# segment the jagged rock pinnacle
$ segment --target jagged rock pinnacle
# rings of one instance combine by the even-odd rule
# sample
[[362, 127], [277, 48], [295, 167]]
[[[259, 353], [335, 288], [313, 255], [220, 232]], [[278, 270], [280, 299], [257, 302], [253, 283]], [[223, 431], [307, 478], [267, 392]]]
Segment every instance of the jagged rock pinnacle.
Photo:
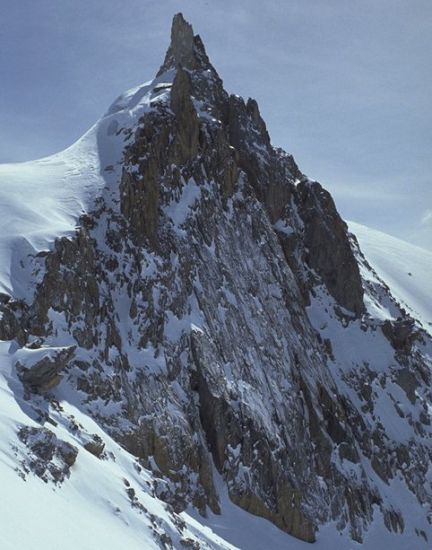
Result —
[[184, 19], [182, 14], [179, 13], [174, 16], [171, 31], [171, 49], [173, 57], [176, 63], [186, 67], [188, 66], [193, 58], [194, 42], [194, 38], [192, 26]]
[[171, 30], [171, 42], [166, 54], [164, 62], [157, 75], [159, 75], [171, 68], [177, 68], [180, 66], [187, 69], [194, 70], [198, 68], [207, 68], [209, 61], [199, 35], [194, 36], [192, 25], [186, 21], [181, 13], [177, 13], [173, 18]]

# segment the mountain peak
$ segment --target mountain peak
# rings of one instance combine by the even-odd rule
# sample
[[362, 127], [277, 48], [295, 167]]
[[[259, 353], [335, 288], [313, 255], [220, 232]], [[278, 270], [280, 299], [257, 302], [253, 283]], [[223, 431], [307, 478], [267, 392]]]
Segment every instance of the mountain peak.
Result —
[[[32, 535], [36, 529], [34, 508], [46, 501], [45, 515], [57, 509], [63, 522], [78, 510], [77, 520], [96, 514], [112, 524], [115, 537], [122, 527], [127, 547], [234, 547], [208, 537], [201, 545], [198, 526], [188, 531], [188, 507], [223, 515], [211, 523], [241, 548], [290, 547], [296, 543], [273, 532], [270, 524], [259, 523], [265, 542], [251, 534], [250, 523], [256, 515], [303, 541], [317, 541], [318, 548], [352, 547], [349, 537], [370, 550], [380, 547], [423, 549], [431, 543], [432, 381], [430, 335], [405, 311], [428, 302], [426, 283], [417, 306], [404, 289], [404, 282], [421, 277], [414, 271], [419, 253], [400, 256], [388, 239], [370, 236], [380, 260], [374, 272], [339, 214], [330, 193], [302, 174], [291, 155], [273, 147], [256, 101], [228, 94], [191, 25], [178, 13], [173, 20], [171, 40], [159, 77], [123, 94], [83, 138], [65, 151], [45, 160], [0, 167], [0, 362], [0, 454], [0, 478], [7, 476], [9, 518], [1, 511], [2, 527], [11, 525], [7, 548], [35, 546], [14, 532], [18, 517]], [[102, 527], [93, 546], [111, 547]], [[381, 271], [398, 290], [400, 304], [381, 278]], [[52, 548], [66, 524], [62, 522], [46, 546]], [[228, 499], [250, 513], [244, 521]], [[398, 256], [403, 259], [397, 272], [390, 266]]]
[[171, 30], [171, 42], [166, 54], [164, 62], [159, 71], [158, 75], [172, 68], [182, 67], [190, 70], [194, 70], [202, 68], [209, 68], [210, 64], [202, 42], [198, 35], [194, 35], [192, 25], [186, 21], [181, 13], [177, 13], [173, 18]]

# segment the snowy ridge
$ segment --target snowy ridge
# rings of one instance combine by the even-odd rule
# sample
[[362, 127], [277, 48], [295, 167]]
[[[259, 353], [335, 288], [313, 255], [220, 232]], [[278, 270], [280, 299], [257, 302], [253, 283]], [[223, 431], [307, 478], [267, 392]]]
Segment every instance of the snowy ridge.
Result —
[[106, 114], [86, 134], [65, 150], [46, 158], [15, 164], [0, 164], [0, 291], [17, 299], [31, 300], [36, 283], [41, 280], [41, 273], [38, 280], [32, 272], [35, 255], [51, 249], [55, 239], [65, 236], [72, 236], [81, 216], [94, 209], [96, 200], [104, 190], [118, 183], [125, 143], [142, 116], [151, 110], [153, 104], [166, 101], [175, 71], [168, 71], [157, 78], [123, 94], [114, 102]]
[[89, 208], [95, 196], [101, 191], [104, 181], [100, 174], [101, 170], [100, 161], [96, 146], [98, 125], [94, 125], [86, 134], [67, 150], [47, 158], [24, 163], [0, 165], [0, 206], [1, 210], [0, 229], [0, 291], [22, 298], [31, 298], [32, 292], [29, 276], [27, 261], [29, 256], [50, 249], [55, 238], [64, 235], [72, 234], [80, 215]]
[[362, 250], [370, 264], [381, 278], [390, 288], [392, 293], [411, 314], [422, 323], [425, 329], [432, 333], [432, 253], [428, 251], [376, 230], [354, 222], [348, 222], [349, 228], [356, 236]]

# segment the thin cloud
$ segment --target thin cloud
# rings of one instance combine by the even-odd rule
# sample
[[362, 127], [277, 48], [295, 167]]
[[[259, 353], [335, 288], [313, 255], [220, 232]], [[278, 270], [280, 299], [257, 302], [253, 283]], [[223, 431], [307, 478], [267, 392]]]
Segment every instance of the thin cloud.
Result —
[[421, 224], [424, 225], [432, 225], [432, 209], [427, 209], [424, 213], [421, 219]]

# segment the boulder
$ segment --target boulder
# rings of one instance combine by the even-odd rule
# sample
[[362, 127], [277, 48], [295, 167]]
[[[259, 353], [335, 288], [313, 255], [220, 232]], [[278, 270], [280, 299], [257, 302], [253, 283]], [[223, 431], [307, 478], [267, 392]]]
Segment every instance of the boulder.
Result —
[[34, 393], [43, 393], [49, 391], [59, 384], [62, 378], [62, 374], [74, 353], [76, 346], [72, 346], [65, 348], [61, 348], [54, 350], [47, 350], [47, 355], [28, 368], [19, 362], [15, 365], [20, 379], [24, 386]]
[[27, 447], [28, 451], [21, 464], [26, 472], [31, 471], [46, 482], [51, 481], [55, 483], [62, 483], [66, 477], [69, 477], [71, 468], [74, 464], [78, 455], [78, 449], [69, 443], [60, 439], [49, 429], [42, 427], [38, 427], [22, 426], [18, 432], [18, 437], [23, 444]]

